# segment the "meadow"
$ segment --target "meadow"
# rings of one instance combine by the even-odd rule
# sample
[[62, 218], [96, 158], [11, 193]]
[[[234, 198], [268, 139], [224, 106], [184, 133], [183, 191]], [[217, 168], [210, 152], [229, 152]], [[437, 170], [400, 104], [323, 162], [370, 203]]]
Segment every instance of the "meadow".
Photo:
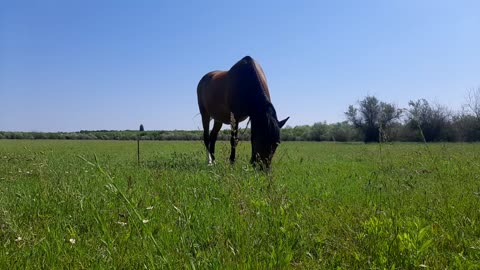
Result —
[[249, 142], [240, 142], [237, 163], [232, 166], [228, 163], [229, 147], [227, 142], [217, 142], [217, 165], [207, 167], [205, 150], [200, 142], [141, 141], [141, 163], [137, 164], [136, 141], [0, 140], [0, 269], [91, 269], [183, 269], [254, 269], [277, 268], [312, 269], [480, 269], [480, 144], [449, 143], [445, 144], [396, 143], [386, 144], [291, 142], [282, 143], [274, 158], [273, 169], [269, 175], [256, 170], [248, 164], [250, 149]]

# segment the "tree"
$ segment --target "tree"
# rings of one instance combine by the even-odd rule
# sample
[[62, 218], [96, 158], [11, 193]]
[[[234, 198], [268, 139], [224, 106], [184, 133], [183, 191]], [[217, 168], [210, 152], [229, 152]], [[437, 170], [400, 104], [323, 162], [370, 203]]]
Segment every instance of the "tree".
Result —
[[451, 114], [446, 107], [437, 104], [432, 107], [426, 99], [421, 99], [419, 100], [409, 102], [410, 110], [409, 109], [407, 124], [411, 130], [419, 130], [419, 134], [426, 142], [433, 141], [447, 140], [451, 139], [451, 120], [450, 118]]
[[324, 141], [329, 140], [329, 125], [325, 122], [316, 122], [318, 123], [314, 123], [312, 127], [311, 126], [310, 131], [307, 139], [309, 140], [318, 141]]
[[331, 140], [336, 141], [344, 142], [349, 141], [357, 141], [362, 139], [358, 137], [358, 133], [353, 126], [346, 121], [339, 123], [331, 124], [331, 128], [330, 132]]
[[469, 113], [476, 117], [479, 122], [480, 120], [480, 87], [476, 88], [478, 89], [470, 89], [467, 94], [465, 107]]
[[308, 140], [308, 137], [310, 133], [310, 126], [306, 125], [301, 125], [303, 126], [295, 126], [294, 128], [290, 128], [282, 129], [281, 136], [281, 140], [286, 141], [303, 141]]
[[453, 117], [453, 125], [455, 129], [457, 138], [458, 140], [463, 141], [471, 142], [476, 141], [480, 141], [480, 122], [474, 115], [464, 113], [460, 113]]
[[359, 107], [357, 108], [352, 105], [349, 106], [348, 110], [345, 114], [348, 121], [354, 125], [363, 135], [364, 142], [376, 142], [387, 139], [390, 126], [401, 117], [401, 110], [394, 105], [389, 103], [379, 101], [375, 96], [368, 96], [358, 102]]

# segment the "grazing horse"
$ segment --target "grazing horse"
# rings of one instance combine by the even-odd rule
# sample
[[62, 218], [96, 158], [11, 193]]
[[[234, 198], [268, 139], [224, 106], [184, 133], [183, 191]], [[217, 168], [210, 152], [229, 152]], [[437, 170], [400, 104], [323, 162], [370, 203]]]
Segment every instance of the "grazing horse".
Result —
[[[274, 153], [280, 142], [280, 130], [289, 118], [279, 121], [270, 97], [265, 75], [259, 64], [249, 56], [245, 56], [227, 71], [212, 71], [203, 76], [198, 85], [197, 90], [198, 103], [204, 131], [203, 139], [207, 150], [209, 165], [214, 162], [215, 143], [217, 139], [217, 135], [223, 124], [231, 124], [231, 149], [230, 162], [235, 162], [235, 149], [238, 142], [237, 136], [239, 123], [249, 117], [251, 122], [251, 134], [252, 154], [250, 162], [254, 164], [259, 163], [262, 168], [269, 168]], [[209, 135], [209, 124], [211, 119], [215, 120], [214, 125]]]

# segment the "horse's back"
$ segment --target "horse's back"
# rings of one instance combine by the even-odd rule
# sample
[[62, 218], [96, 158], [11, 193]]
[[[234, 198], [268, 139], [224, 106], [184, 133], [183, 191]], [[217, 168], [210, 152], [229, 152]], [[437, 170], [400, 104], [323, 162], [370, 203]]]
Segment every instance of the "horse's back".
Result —
[[218, 121], [225, 123], [230, 123], [230, 114], [233, 113], [238, 120], [242, 121], [259, 109], [264, 108], [265, 103], [270, 103], [270, 96], [265, 75], [259, 64], [250, 56], [246, 56], [239, 61], [227, 71], [212, 71], [203, 76], [198, 85], [197, 92], [199, 108], [202, 115], [208, 115]]
[[206, 114], [217, 121], [224, 123], [230, 123], [230, 109], [228, 106], [227, 81], [226, 79], [227, 75], [227, 71], [212, 71], [203, 76], [199, 83], [197, 87], [197, 91], [198, 103], [201, 114]]

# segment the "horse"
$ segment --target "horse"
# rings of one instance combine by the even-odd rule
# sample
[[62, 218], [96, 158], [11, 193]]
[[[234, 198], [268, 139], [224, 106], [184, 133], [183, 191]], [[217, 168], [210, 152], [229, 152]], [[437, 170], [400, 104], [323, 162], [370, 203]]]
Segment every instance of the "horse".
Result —
[[[212, 165], [215, 161], [215, 144], [218, 133], [223, 124], [231, 124], [231, 135], [230, 142], [231, 146], [230, 161], [233, 165], [235, 159], [236, 147], [238, 143], [238, 124], [249, 117], [251, 122], [251, 140], [252, 152], [250, 163], [254, 165], [258, 164], [263, 168], [269, 169], [274, 154], [280, 142], [280, 130], [285, 124], [289, 118], [279, 121], [274, 107], [272, 103], [265, 75], [259, 64], [251, 56], [245, 56], [231, 67], [228, 71], [212, 71], [204, 75], [199, 82], [197, 88], [198, 104], [202, 120], [203, 130], [203, 140], [207, 150], [208, 164]], [[210, 119], [214, 120], [213, 127], [209, 135]]]

